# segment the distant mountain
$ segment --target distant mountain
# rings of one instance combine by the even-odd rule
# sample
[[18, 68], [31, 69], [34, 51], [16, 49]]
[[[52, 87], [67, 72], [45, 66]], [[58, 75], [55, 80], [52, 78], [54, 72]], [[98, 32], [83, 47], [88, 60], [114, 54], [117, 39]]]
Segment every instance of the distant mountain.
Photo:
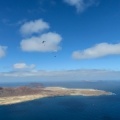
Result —
[[40, 83], [30, 83], [28, 86], [14, 87], [15, 88], [11, 87], [3, 87], [5, 88], [1, 87], [0, 88], [0, 97], [17, 96], [27, 95], [31, 95], [40, 93], [43, 89], [45, 87]]

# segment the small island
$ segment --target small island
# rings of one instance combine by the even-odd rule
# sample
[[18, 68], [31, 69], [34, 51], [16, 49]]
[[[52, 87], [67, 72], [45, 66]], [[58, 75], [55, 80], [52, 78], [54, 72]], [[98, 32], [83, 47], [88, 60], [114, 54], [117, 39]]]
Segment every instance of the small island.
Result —
[[34, 84], [33, 86], [29, 86], [13, 87], [0, 87], [0, 105], [7, 105], [19, 103], [33, 100], [46, 97], [64, 96], [74, 95], [75, 96], [81, 95], [84, 96], [92, 96], [109, 95], [114, 95], [114, 93], [108, 92], [102, 90], [90, 89], [77, 89], [71, 88], [55, 87], [43, 87], [42, 85], [38, 85]]

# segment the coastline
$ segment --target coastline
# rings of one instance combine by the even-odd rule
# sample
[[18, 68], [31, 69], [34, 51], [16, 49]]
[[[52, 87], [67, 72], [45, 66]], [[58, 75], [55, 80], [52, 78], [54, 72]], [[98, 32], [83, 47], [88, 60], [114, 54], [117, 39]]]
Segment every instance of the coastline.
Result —
[[111, 92], [107, 92], [102, 90], [92, 89], [79, 89], [69, 88], [71, 89], [60, 87], [47, 87], [42, 90], [44, 91], [38, 94], [27, 95], [17, 96], [1, 97], [0, 98], [0, 105], [8, 105], [20, 103], [30, 101], [37, 99], [46, 98], [44, 97], [49, 97], [64, 96], [69, 96], [67, 95], [74, 96], [94, 96], [109, 95], [115, 95], [115, 94]]

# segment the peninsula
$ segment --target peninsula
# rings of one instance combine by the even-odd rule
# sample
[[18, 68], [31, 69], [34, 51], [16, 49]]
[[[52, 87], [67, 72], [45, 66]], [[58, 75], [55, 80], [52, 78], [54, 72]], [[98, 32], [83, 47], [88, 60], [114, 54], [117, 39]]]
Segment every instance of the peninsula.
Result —
[[34, 87], [28, 86], [24, 86], [20, 87], [0, 87], [0, 105], [6, 105], [19, 103], [27, 101], [29, 101], [41, 98], [47, 97], [64, 96], [69, 95], [67, 96], [72, 95], [74, 95], [91, 96], [109, 95], [113, 95], [113, 93], [104, 91], [103, 90], [89, 89], [77, 89], [71, 88], [55, 87], [51, 87], [35, 86]]

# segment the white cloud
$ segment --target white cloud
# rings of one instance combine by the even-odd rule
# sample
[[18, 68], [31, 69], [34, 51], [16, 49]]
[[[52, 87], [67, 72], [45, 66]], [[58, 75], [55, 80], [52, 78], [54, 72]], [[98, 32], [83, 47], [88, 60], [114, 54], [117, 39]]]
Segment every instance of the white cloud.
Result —
[[88, 8], [89, 7], [95, 4], [97, 2], [95, 1], [99, 1], [97, 0], [65, 0], [63, 1], [72, 6], [75, 6], [77, 10], [77, 12], [82, 12]]
[[[22, 25], [20, 29], [21, 33], [25, 35], [32, 35], [30, 36], [26, 36], [26, 38], [22, 39], [21, 43], [20, 41], [20, 46], [23, 51], [32, 52], [56, 52], [62, 48], [59, 45], [62, 39], [62, 38], [59, 34], [52, 32], [47, 32], [47, 33], [43, 31], [50, 28], [49, 24], [41, 19], [39, 19], [37, 20], [28, 22]], [[38, 33], [36, 34], [33, 33]]]
[[25, 63], [17, 63], [13, 65], [13, 69], [18, 70], [30, 70], [35, 68], [35, 65], [34, 64], [28, 65]]
[[21, 26], [20, 31], [23, 35], [30, 35], [35, 33], [39, 33], [50, 28], [49, 24], [41, 19], [37, 19], [39, 20], [36, 20], [28, 22], [25, 23]]
[[[15, 71], [0, 73], [0, 78], [3, 78], [8, 80], [8, 78], [16, 81], [17, 80], [19, 81], [20, 80], [24, 79], [26, 82], [26, 80], [30, 81], [30, 80], [34, 81], [36, 80], [40, 81], [40, 80], [57, 81], [78, 81], [85, 80], [89, 81], [104, 80], [120, 80], [120, 71], [104, 70], [90, 69], [92, 70], [86, 69], [83, 69], [79, 70], [70, 70], [54, 71], [46, 71], [42, 70], [30, 71]], [[16, 78], [17, 76], [17, 79]]]
[[6, 51], [7, 47], [5, 46], [0, 46], [0, 58], [4, 57], [6, 55]]
[[47, 33], [46, 33], [39, 36], [32, 36], [31, 38], [23, 39], [20, 44], [21, 45], [21, 49], [24, 51], [28, 51], [29, 52], [33, 51], [42, 52], [48, 52], [52, 51], [54, 52], [59, 50], [60, 48], [59, 43], [61, 42], [62, 38], [59, 34], [51, 32]]
[[77, 51], [73, 52], [72, 57], [76, 59], [88, 59], [97, 58], [110, 55], [116, 55], [120, 54], [120, 43], [116, 44], [101, 43], [99, 44], [98, 44], [90, 48], [88, 48], [86, 49], [81, 51]]

